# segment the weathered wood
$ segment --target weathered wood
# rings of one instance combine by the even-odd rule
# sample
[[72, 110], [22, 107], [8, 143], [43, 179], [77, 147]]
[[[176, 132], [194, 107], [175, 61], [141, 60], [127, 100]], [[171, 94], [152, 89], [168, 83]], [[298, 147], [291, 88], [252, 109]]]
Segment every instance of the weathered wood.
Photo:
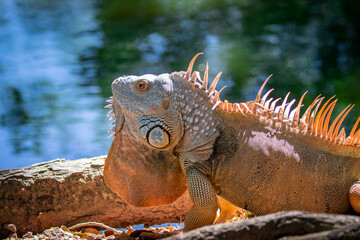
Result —
[[[38, 233], [50, 227], [64, 225], [69, 226], [82, 222], [94, 221], [101, 222], [112, 227], [122, 227], [141, 223], [156, 224], [168, 222], [182, 222], [192, 204], [186, 194], [169, 206], [149, 208], [137, 208], [129, 205], [110, 190], [104, 182], [102, 173], [105, 156], [93, 158], [68, 161], [59, 159], [18, 169], [6, 169], [0, 171], [0, 226], [3, 230], [0, 237], [6, 237], [11, 231], [5, 228], [10, 223], [16, 224], [18, 236], [28, 231]], [[292, 212], [283, 212], [254, 218], [239, 222], [211, 225], [169, 238], [174, 239], [321, 239], [360, 239], [360, 217], [356, 216], [321, 214], [313, 214], [294, 211]]]
[[281, 212], [253, 218], [240, 222], [225, 223], [207, 226], [168, 238], [168, 240], [179, 240], [184, 239], [188, 240], [207, 239], [228, 240], [267, 239], [289, 239], [293, 240], [298, 239], [360, 239], [360, 217], [347, 215], [323, 214], [317, 214], [295, 211]]
[[0, 227], [8, 223], [15, 224], [20, 235], [28, 231], [40, 232], [50, 227], [63, 225], [70, 226], [81, 222], [94, 221], [101, 222], [113, 227], [124, 227], [130, 225], [145, 223], [150, 224], [157, 224], [169, 222], [182, 222], [191, 206], [190, 198], [185, 194], [175, 202], [168, 206], [145, 208], [139, 208], [129, 205], [109, 189], [106, 185], [103, 178], [104, 156], [87, 159], [81, 159], [72, 161], [60, 159], [33, 165], [25, 168], [0, 170]]

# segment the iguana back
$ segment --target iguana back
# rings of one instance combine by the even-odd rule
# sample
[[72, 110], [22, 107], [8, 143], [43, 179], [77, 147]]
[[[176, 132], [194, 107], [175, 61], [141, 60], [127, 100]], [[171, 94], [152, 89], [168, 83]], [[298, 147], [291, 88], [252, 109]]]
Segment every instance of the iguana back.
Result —
[[[250, 210], [257, 215], [270, 213], [283, 210], [302, 210], [314, 212], [345, 213], [351, 210], [348, 193], [350, 188], [360, 177], [360, 152], [358, 148], [333, 144], [312, 135], [304, 135], [291, 131], [284, 126], [269, 125], [265, 123], [259, 123], [257, 117], [242, 117], [241, 126], [234, 124], [223, 124], [224, 130], [215, 144], [215, 148], [235, 149], [232, 151], [214, 151], [213, 158], [217, 165], [213, 183], [218, 194], [234, 204]], [[258, 124], [254, 125], [255, 120]]]

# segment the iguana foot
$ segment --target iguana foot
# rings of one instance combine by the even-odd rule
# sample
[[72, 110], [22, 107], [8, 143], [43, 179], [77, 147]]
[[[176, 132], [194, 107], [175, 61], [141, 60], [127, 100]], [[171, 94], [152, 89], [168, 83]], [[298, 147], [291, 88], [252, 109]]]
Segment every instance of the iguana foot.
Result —
[[221, 223], [226, 221], [227, 220], [231, 219], [235, 216], [236, 216], [237, 211], [241, 210], [240, 208], [232, 204], [223, 198], [217, 195], [220, 207], [220, 214], [217, 218], [215, 222], [217, 223]]
[[208, 208], [196, 205], [195, 206], [194, 204], [185, 220], [184, 227], [184, 231], [188, 231], [194, 229], [204, 226], [208, 225], [213, 224], [217, 214], [217, 206], [216, 209], [212, 208]]
[[193, 205], [190, 211], [185, 220], [184, 227], [184, 231], [188, 231], [197, 228], [207, 225], [213, 224], [216, 218], [218, 209], [219, 207], [217, 197], [213, 188], [210, 182], [206, 176], [198, 170], [189, 164], [186, 157], [184, 153], [180, 153], [180, 160], [182, 168], [185, 174], [189, 191], [190, 197], [193, 203]]
[[358, 180], [352, 185], [349, 191], [349, 200], [352, 207], [357, 213], [360, 213], [360, 180]]

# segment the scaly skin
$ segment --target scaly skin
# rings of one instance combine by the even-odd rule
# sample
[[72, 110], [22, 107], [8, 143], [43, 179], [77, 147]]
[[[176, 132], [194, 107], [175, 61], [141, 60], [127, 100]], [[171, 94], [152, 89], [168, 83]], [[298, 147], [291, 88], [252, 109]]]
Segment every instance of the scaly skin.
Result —
[[360, 180], [360, 130], [355, 132], [358, 120], [348, 138], [343, 130], [339, 131], [340, 126], [348, 111], [343, 113], [330, 124], [329, 119], [336, 102], [327, 102], [319, 109], [323, 98], [317, 98], [300, 119], [300, 110], [303, 97], [291, 112], [292, 101], [287, 105], [288, 94], [279, 108], [275, 106], [276, 101], [266, 100], [268, 93], [260, 100], [264, 84], [254, 102], [230, 104], [226, 101], [221, 101], [215, 87], [220, 75], [217, 76], [211, 85], [207, 86], [207, 68], [201, 84], [196, 81], [200, 78], [198, 72], [191, 74], [196, 55], [191, 62], [187, 72], [177, 72], [170, 74], [119, 77], [112, 83], [113, 97], [109, 106], [115, 115], [114, 140], [105, 163], [104, 175], [106, 182], [111, 189], [131, 204], [138, 206], [152, 206], [168, 204], [180, 196], [188, 187], [193, 206], [185, 221], [185, 231], [214, 223], [219, 207], [222, 212], [219, 219], [223, 220], [235, 209], [234, 205], [244, 208], [258, 215], [284, 210], [304, 210], [314, 212], [343, 213], [351, 211], [351, 205], [355, 211], [360, 212], [360, 183], [355, 181]]

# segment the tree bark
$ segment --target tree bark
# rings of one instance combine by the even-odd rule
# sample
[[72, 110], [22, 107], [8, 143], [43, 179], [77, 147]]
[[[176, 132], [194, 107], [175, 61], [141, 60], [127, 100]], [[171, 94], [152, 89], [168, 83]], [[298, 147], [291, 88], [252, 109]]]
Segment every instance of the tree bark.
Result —
[[70, 226], [82, 222], [94, 221], [118, 228], [136, 224], [159, 224], [169, 222], [180, 222], [184, 219], [192, 204], [187, 193], [172, 204], [167, 206], [144, 208], [139, 208], [129, 205], [109, 189], [106, 185], [103, 178], [104, 156], [92, 158], [75, 160], [71, 161], [60, 159], [33, 165], [24, 168], [0, 170], [0, 228], [9, 223], [16, 224], [18, 234], [22, 234], [28, 231], [38, 233], [50, 227], [63, 225]]
[[207, 226], [202, 228], [196, 229], [192, 231], [167, 238], [169, 240], [180, 240], [184, 239], [188, 240], [207, 239], [228, 240], [269, 239], [295, 240], [314, 239], [360, 239], [360, 217], [347, 215], [325, 214], [317, 214], [295, 211], [281, 212], [253, 218], [239, 222], [226, 223]]

